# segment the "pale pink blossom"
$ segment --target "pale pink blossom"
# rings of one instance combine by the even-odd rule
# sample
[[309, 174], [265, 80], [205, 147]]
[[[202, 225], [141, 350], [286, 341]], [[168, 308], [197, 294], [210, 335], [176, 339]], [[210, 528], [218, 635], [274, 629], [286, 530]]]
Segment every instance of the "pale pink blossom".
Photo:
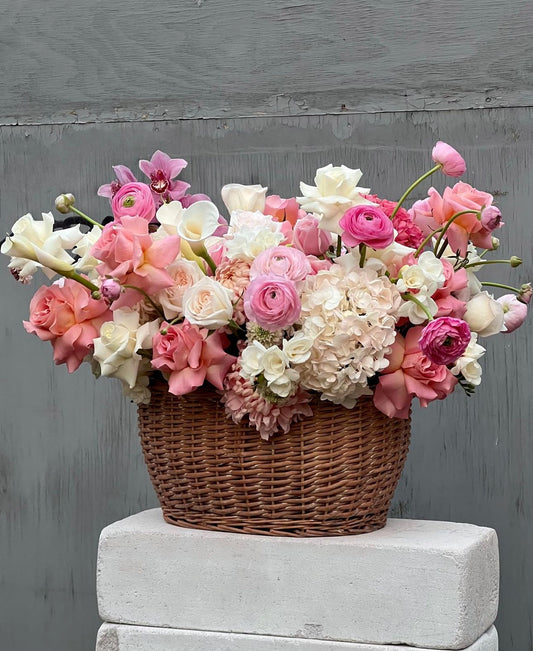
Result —
[[115, 165], [113, 169], [117, 178], [110, 183], [102, 185], [98, 188], [97, 195], [108, 198], [110, 201], [122, 186], [128, 183], [133, 183], [137, 181], [136, 177], [130, 169], [123, 165]]
[[215, 274], [215, 278], [220, 284], [234, 292], [233, 307], [233, 320], [240, 325], [244, 324], [246, 320], [244, 309], [243, 295], [250, 281], [250, 264], [245, 260], [239, 258], [232, 260], [225, 258], [218, 265]]
[[504, 316], [504, 325], [505, 329], [502, 329], [502, 332], [512, 332], [522, 325], [527, 316], [528, 307], [527, 304], [518, 299], [515, 294], [508, 294], [500, 297], [496, 301], [503, 306]]
[[118, 299], [121, 293], [121, 287], [119, 283], [113, 279], [106, 279], [101, 283], [100, 290], [102, 295], [108, 302], [112, 302]]
[[437, 317], [450, 316], [458, 318], [462, 318], [466, 310], [466, 303], [455, 296], [453, 292], [459, 292], [468, 288], [468, 278], [467, 271], [463, 269], [455, 271], [452, 264], [444, 258], [441, 258], [445, 280], [444, 285], [435, 292], [432, 296], [432, 298], [438, 306]]
[[436, 163], [440, 163], [442, 166], [442, 171], [445, 175], [453, 177], [459, 177], [463, 175], [466, 170], [466, 165], [464, 160], [460, 154], [452, 147], [446, 143], [439, 140], [435, 145], [432, 151], [432, 158]]

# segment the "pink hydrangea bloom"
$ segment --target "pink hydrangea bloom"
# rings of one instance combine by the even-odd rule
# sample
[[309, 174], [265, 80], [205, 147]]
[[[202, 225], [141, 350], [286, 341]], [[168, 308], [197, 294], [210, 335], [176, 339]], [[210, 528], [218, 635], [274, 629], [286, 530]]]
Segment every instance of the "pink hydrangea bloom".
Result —
[[23, 322], [26, 331], [35, 334], [43, 341], [50, 341], [54, 349], [54, 360], [56, 364], [65, 363], [69, 372], [75, 371], [93, 348], [94, 339], [98, 337], [101, 324], [113, 318], [105, 301], [92, 299], [90, 291], [79, 283], [71, 279], [62, 279], [50, 286], [40, 286], [30, 303], [30, 320]]
[[181, 200], [185, 195], [190, 186], [188, 183], [175, 179], [187, 165], [186, 161], [182, 159], [174, 159], [164, 152], [157, 150], [152, 156], [150, 160], [140, 160], [139, 165], [140, 169], [150, 180], [150, 187], [153, 193], [157, 206], [160, 206], [164, 201]]
[[312, 410], [309, 404], [311, 395], [302, 389], [298, 389], [296, 393], [282, 402], [275, 404], [270, 402], [256, 392], [252, 384], [240, 375], [238, 363], [237, 362], [226, 376], [222, 400], [227, 414], [238, 425], [247, 415], [251, 425], [255, 426], [263, 439], [267, 440], [276, 433], [281, 432], [287, 434], [292, 424], [312, 415]]
[[466, 170], [466, 165], [464, 160], [460, 154], [452, 147], [443, 141], [438, 141], [435, 145], [432, 151], [432, 158], [436, 163], [440, 163], [442, 166], [442, 171], [445, 175], [453, 177], [460, 177]]
[[448, 365], [454, 363], [458, 358], [462, 356], [469, 344], [471, 339], [471, 334], [469, 326], [465, 321], [451, 317], [440, 317], [429, 322], [423, 329], [419, 341], [420, 350], [430, 361], [438, 365]]
[[163, 322], [162, 329], [153, 337], [153, 353], [152, 366], [168, 375], [169, 391], [175, 395], [182, 395], [193, 391], [207, 381], [217, 388], [222, 390], [225, 376], [237, 358], [224, 352], [224, 348], [228, 343], [224, 335], [217, 331], [208, 336], [209, 332], [185, 321], [178, 325], [169, 325]]
[[[141, 217], [124, 216], [119, 224], [112, 222], [105, 226], [100, 237], [91, 250], [91, 254], [102, 262], [96, 267], [100, 275], [113, 277], [123, 285], [133, 285], [152, 295], [174, 283], [165, 268], [174, 261], [180, 249], [180, 237], [170, 236], [154, 241], [149, 233], [147, 221]], [[142, 294], [130, 289], [122, 294], [113, 304], [113, 309], [136, 304], [142, 299]]]
[[389, 365], [381, 374], [374, 393], [374, 406], [389, 417], [408, 418], [410, 405], [413, 397], [417, 397], [422, 407], [426, 407], [430, 402], [436, 399], [443, 399], [453, 391], [458, 380], [446, 366], [433, 363], [421, 352], [418, 342], [422, 332], [423, 328], [420, 326], [409, 329], [405, 339], [398, 333], [391, 352], [387, 357]]

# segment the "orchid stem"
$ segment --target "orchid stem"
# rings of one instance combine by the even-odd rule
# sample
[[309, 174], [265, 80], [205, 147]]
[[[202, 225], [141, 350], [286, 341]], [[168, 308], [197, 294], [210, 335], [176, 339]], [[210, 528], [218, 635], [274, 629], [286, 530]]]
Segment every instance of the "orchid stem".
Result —
[[442, 164], [438, 162], [438, 164], [429, 170], [414, 182], [404, 193], [398, 202], [391, 215], [390, 218], [392, 220], [405, 200], [416, 186], [417, 186], [427, 178], [437, 171], [442, 168]]
[[71, 205], [70, 210], [84, 219], [89, 223], [93, 225], [97, 226], [101, 229], [105, 228], [99, 223], [94, 220], [87, 215]]
[[403, 293], [405, 294], [401, 294], [401, 295], [404, 300], [408, 300], [415, 303], [416, 304], [421, 308], [426, 315], [430, 321], [433, 320], [433, 316], [421, 302], [412, 294], [408, 293]]

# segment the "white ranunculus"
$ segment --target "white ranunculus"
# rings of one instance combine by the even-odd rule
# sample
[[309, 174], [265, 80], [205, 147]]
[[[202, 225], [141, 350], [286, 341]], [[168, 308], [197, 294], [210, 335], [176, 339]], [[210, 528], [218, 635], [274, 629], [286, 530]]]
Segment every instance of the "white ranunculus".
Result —
[[[407, 317], [412, 324], [419, 325], [428, 320], [428, 316], [422, 307], [413, 301], [409, 300], [404, 300], [398, 311], [398, 317]], [[416, 298], [426, 309], [431, 316], [434, 317], [438, 311], [438, 307], [435, 302], [425, 291], [421, 290], [417, 294], [413, 294]]]
[[289, 361], [285, 353], [277, 346], [270, 346], [265, 352], [262, 359], [263, 367], [263, 373], [265, 378], [269, 383], [280, 378], [284, 375], [289, 363]]
[[230, 215], [235, 211], [241, 210], [246, 211], [264, 211], [267, 188], [260, 185], [243, 185], [234, 183], [225, 185], [221, 190], [221, 194], [223, 201], [227, 208]]
[[211, 201], [199, 201], [194, 203], [183, 211], [181, 219], [177, 225], [177, 234], [183, 239], [187, 241], [194, 252], [197, 253], [204, 248], [204, 242], [207, 238], [211, 237], [218, 227], [219, 212], [217, 207]]
[[319, 225], [321, 229], [341, 235], [342, 231], [339, 225], [340, 219], [349, 208], [363, 204], [374, 204], [360, 195], [369, 193], [370, 189], [356, 186], [362, 175], [361, 169], [351, 169], [345, 166], [335, 167], [331, 164], [317, 170], [314, 181], [316, 185], [312, 186], [300, 182], [300, 189], [303, 196], [297, 197], [297, 201], [306, 212], [319, 214], [322, 218]]
[[266, 351], [265, 346], [258, 341], [255, 340], [245, 348], [241, 353], [240, 370], [240, 375], [246, 379], [253, 380], [258, 375], [263, 372], [263, 358]]
[[165, 269], [173, 280], [173, 285], [158, 292], [155, 297], [156, 302], [160, 304], [167, 319], [171, 320], [179, 316], [183, 316], [183, 299], [185, 291], [206, 276], [194, 261], [179, 258]]
[[485, 291], [483, 291], [473, 296], [466, 305], [466, 311], [463, 317], [473, 332], [477, 332], [481, 336], [490, 336], [500, 332], [504, 324], [504, 313], [503, 306]]
[[0, 249], [1, 253], [12, 257], [8, 267], [17, 270], [20, 277], [24, 278], [32, 275], [39, 267], [47, 277], [51, 278], [58, 273], [68, 272], [73, 270], [74, 259], [67, 253], [66, 249], [71, 249], [83, 236], [79, 226], [53, 231], [54, 219], [52, 213], [42, 213], [42, 221], [37, 221], [28, 213], [16, 221], [12, 228], [13, 235], [7, 236]]
[[283, 351], [287, 357], [290, 363], [295, 364], [303, 363], [309, 359], [314, 340], [311, 336], [307, 335], [300, 331], [295, 334], [291, 339], [283, 341]]
[[186, 319], [192, 324], [215, 329], [228, 324], [232, 317], [233, 311], [232, 298], [233, 300], [233, 292], [208, 276], [206, 276], [186, 290], [183, 296], [183, 312]]
[[140, 348], [152, 348], [152, 339], [159, 327], [159, 321], [152, 321], [139, 326], [139, 313], [135, 310], [124, 308], [113, 311], [113, 321], [105, 322], [100, 329], [100, 337], [94, 340], [94, 359], [100, 363], [101, 376], [118, 377], [132, 389], [136, 386], [139, 369], [142, 358], [137, 352]]

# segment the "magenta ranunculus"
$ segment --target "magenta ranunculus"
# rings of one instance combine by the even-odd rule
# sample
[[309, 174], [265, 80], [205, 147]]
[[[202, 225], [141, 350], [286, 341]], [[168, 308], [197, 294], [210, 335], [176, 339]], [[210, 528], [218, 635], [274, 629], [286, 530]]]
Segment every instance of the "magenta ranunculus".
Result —
[[155, 202], [149, 186], [143, 183], [137, 182], [124, 184], [112, 198], [111, 203], [112, 211], [116, 221], [120, 222], [122, 217], [127, 216], [138, 216], [150, 222], [154, 219], [156, 211]]
[[300, 314], [301, 306], [299, 296], [294, 283], [279, 276], [273, 275], [260, 276], [251, 281], [244, 295], [244, 310], [248, 319], [259, 324], [262, 328], [271, 331], [285, 328], [295, 323]]
[[293, 227], [293, 246], [307, 255], [312, 255], [316, 256], [324, 254], [332, 243], [332, 237], [330, 233], [319, 228], [319, 219], [310, 214], [296, 221]]
[[342, 240], [347, 246], [354, 247], [360, 244], [364, 244], [374, 249], [383, 249], [392, 244], [394, 237], [394, 230], [392, 222], [382, 209], [376, 206], [366, 205], [358, 205], [346, 211], [340, 220], [339, 225], [343, 231]]
[[447, 365], [455, 362], [465, 351], [471, 339], [471, 332], [467, 323], [461, 319], [450, 317], [440, 317], [428, 323], [422, 331], [419, 341], [420, 350], [432, 362], [439, 365]]
[[464, 160], [460, 154], [452, 147], [446, 143], [439, 140], [435, 145], [432, 151], [432, 157], [434, 162], [442, 164], [442, 171], [445, 175], [453, 177], [460, 177], [466, 170], [466, 165]]
[[303, 281], [311, 272], [311, 266], [305, 254], [300, 250], [284, 246], [279, 246], [266, 249], [259, 254], [255, 259], [250, 269], [250, 279], [271, 274], [285, 278], [294, 281]]

